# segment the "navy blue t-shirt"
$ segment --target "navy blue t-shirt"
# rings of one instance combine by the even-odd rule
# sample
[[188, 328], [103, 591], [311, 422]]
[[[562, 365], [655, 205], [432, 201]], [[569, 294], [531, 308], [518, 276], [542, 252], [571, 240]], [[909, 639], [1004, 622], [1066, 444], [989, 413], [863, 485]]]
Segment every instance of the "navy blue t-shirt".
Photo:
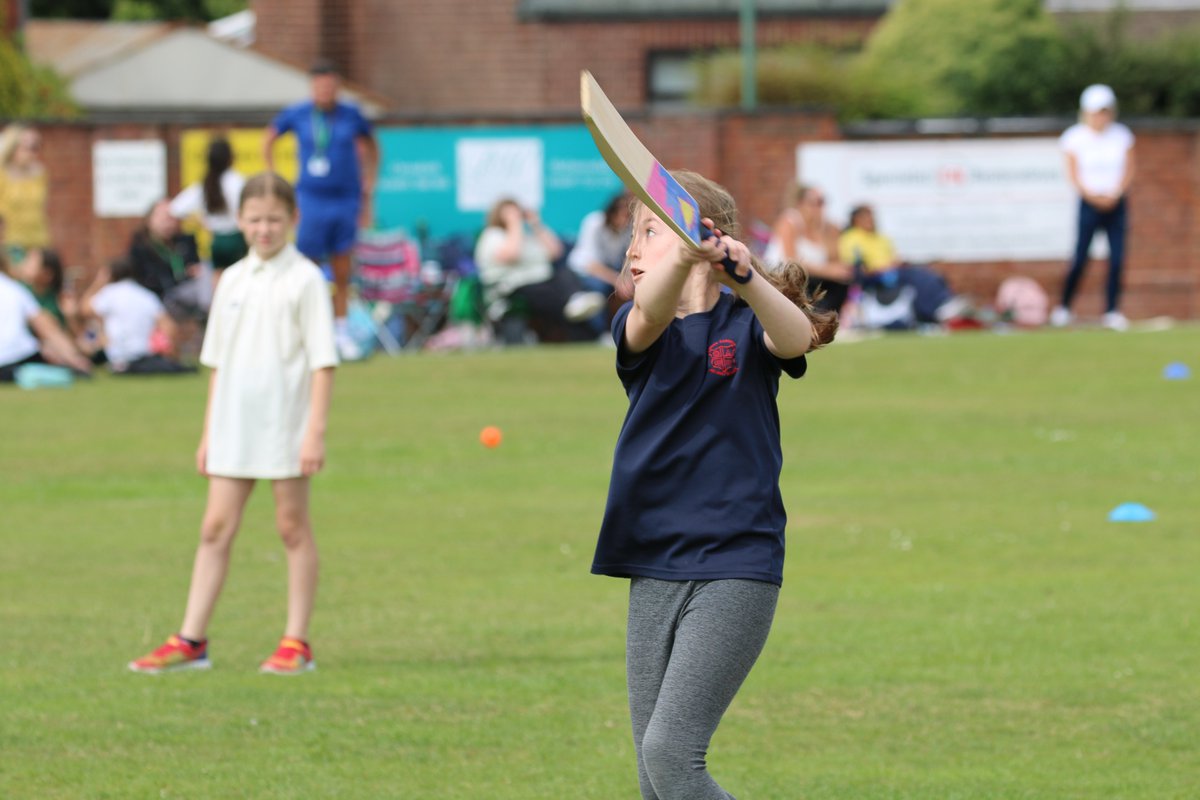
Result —
[[805, 356], [781, 361], [766, 349], [763, 329], [748, 304], [724, 292], [712, 310], [674, 320], [649, 350], [633, 356], [623, 348], [624, 330], [633, 303], [625, 304], [613, 319], [613, 336], [618, 344], [617, 371], [631, 402], [616, 445], [608, 500], [591, 572], [619, 577], [640, 576], [669, 580], [753, 579], [781, 585], [786, 515], [778, 486], [782, 457], [776, 396], [782, 372], [799, 379], [807, 368]]
[[[337, 101], [333, 111], [321, 112], [310, 99], [282, 109], [271, 125], [279, 135], [293, 131], [298, 140], [299, 178], [297, 184], [297, 191], [336, 197], [357, 198], [361, 195], [361, 176], [356, 142], [359, 137], [371, 135], [372, 129], [370, 123], [355, 105]], [[311, 167], [314, 157], [324, 162], [319, 170]]]

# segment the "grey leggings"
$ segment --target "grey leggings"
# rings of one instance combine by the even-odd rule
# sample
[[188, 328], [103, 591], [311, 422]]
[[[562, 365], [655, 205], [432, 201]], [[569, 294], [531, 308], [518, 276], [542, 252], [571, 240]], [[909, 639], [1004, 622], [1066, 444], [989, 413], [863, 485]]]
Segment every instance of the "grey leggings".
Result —
[[641, 794], [647, 800], [732, 800], [733, 796], [721, 788], [708, 773], [705, 758], [712, 735], [766, 642], [780, 589], [772, 584], [750, 580], [670, 581], [636, 577], [631, 580], [627, 643], [627, 674], [629, 699]]

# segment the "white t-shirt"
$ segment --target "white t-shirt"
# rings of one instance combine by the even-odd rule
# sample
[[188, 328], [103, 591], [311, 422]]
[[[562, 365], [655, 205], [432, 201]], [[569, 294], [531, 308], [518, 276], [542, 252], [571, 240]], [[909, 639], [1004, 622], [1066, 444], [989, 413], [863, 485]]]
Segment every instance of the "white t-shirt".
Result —
[[508, 234], [505, 229], [493, 226], [487, 228], [481, 235], [475, 248], [475, 258], [481, 281], [490, 298], [506, 297], [518, 288], [548, 281], [553, 277], [553, 266], [547, 250], [533, 231], [525, 230], [518, 259], [514, 262], [503, 262], [496, 257], [495, 253], [503, 244]]
[[40, 348], [38, 341], [29, 330], [29, 322], [39, 313], [40, 308], [33, 294], [23, 285], [0, 271], [0, 365], [7, 365], [22, 361], [39, 352]]
[[568, 256], [567, 263], [569, 267], [581, 276], [589, 276], [588, 267], [593, 263], [599, 262], [618, 272], [622, 267], [631, 237], [629, 231], [614, 231], [605, 225], [605, 215], [603, 211], [594, 211], [586, 215], [581, 224], [576, 243]]
[[1074, 124], [1061, 135], [1059, 141], [1061, 149], [1075, 157], [1079, 182], [1087, 192], [1095, 194], [1116, 195], [1125, 172], [1129, 152], [1134, 144], [1134, 136], [1127, 126], [1113, 121], [1099, 132], [1083, 123]]
[[150, 354], [150, 340], [158, 319], [164, 312], [164, 307], [156, 295], [130, 278], [104, 286], [92, 297], [91, 304], [93, 310], [102, 318], [105, 337], [105, 353], [112, 365], [124, 365]]
[[184, 219], [195, 214], [201, 215], [205, 229], [214, 234], [237, 232], [237, 211], [245, 181], [242, 175], [231, 169], [223, 173], [220, 180], [222, 193], [226, 201], [226, 211], [216, 214], [208, 213], [205, 203], [203, 183], [192, 184], [186, 188], [170, 202], [169, 209], [172, 215], [178, 219]]
[[215, 292], [200, 357], [201, 363], [217, 370], [210, 407], [207, 469], [210, 474], [228, 477], [274, 479], [300, 476], [300, 449], [310, 410], [312, 372], [337, 365], [331, 295], [320, 269], [290, 245], [265, 262], [253, 252], [226, 270]]

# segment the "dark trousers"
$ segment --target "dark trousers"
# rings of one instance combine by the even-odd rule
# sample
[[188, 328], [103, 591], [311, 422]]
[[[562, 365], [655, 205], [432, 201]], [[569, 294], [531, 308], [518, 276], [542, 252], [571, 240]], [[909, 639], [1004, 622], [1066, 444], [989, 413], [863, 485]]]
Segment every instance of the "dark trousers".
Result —
[[524, 302], [532, 322], [544, 326], [552, 340], [564, 339], [576, 341], [584, 341], [595, 337], [596, 333], [586, 322], [576, 323], [565, 320], [563, 308], [574, 293], [584, 290], [577, 273], [565, 268], [555, 268], [550, 279], [541, 283], [523, 286], [513, 291], [511, 296]]
[[1062, 307], [1069, 308], [1088, 264], [1088, 255], [1091, 243], [1097, 230], [1102, 228], [1105, 232], [1109, 247], [1109, 270], [1106, 288], [1106, 311], [1117, 311], [1122, 285], [1125, 240], [1127, 225], [1127, 202], [1123, 197], [1114, 208], [1108, 211], [1100, 211], [1081, 199], [1079, 207], [1077, 241], [1074, 255], [1064, 284], [1061, 302]]
[[0, 365], [0, 383], [10, 383], [15, 381], [15, 376], [17, 369], [26, 364], [42, 364], [46, 363], [40, 352], [19, 361], [2, 365]]

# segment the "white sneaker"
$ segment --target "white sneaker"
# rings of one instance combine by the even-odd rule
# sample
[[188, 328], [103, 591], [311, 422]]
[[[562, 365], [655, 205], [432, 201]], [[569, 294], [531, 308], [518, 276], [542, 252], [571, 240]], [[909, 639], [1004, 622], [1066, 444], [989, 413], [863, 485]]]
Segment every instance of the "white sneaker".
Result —
[[1119, 311], [1111, 311], [1104, 314], [1102, 318], [1102, 325], [1107, 329], [1120, 332], [1128, 330], [1129, 326], [1129, 322], [1125, 316]]
[[970, 310], [970, 303], [966, 298], [959, 296], [954, 296], [937, 308], [935, 314], [937, 321], [943, 323], [947, 321], [964, 315]]
[[605, 306], [607, 301], [604, 295], [598, 292], [582, 291], [571, 295], [563, 309], [564, 318], [571, 322], [580, 322], [591, 318], [600, 312]]
[[1062, 306], [1057, 306], [1051, 312], [1049, 320], [1052, 327], [1064, 327], [1071, 324], [1073, 320], [1073, 316], [1069, 310]]
[[348, 333], [338, 333], [336, 337], [336, 346], [339, 357], [344, 362], [360, 360], [363, 356], [361, 348]]

